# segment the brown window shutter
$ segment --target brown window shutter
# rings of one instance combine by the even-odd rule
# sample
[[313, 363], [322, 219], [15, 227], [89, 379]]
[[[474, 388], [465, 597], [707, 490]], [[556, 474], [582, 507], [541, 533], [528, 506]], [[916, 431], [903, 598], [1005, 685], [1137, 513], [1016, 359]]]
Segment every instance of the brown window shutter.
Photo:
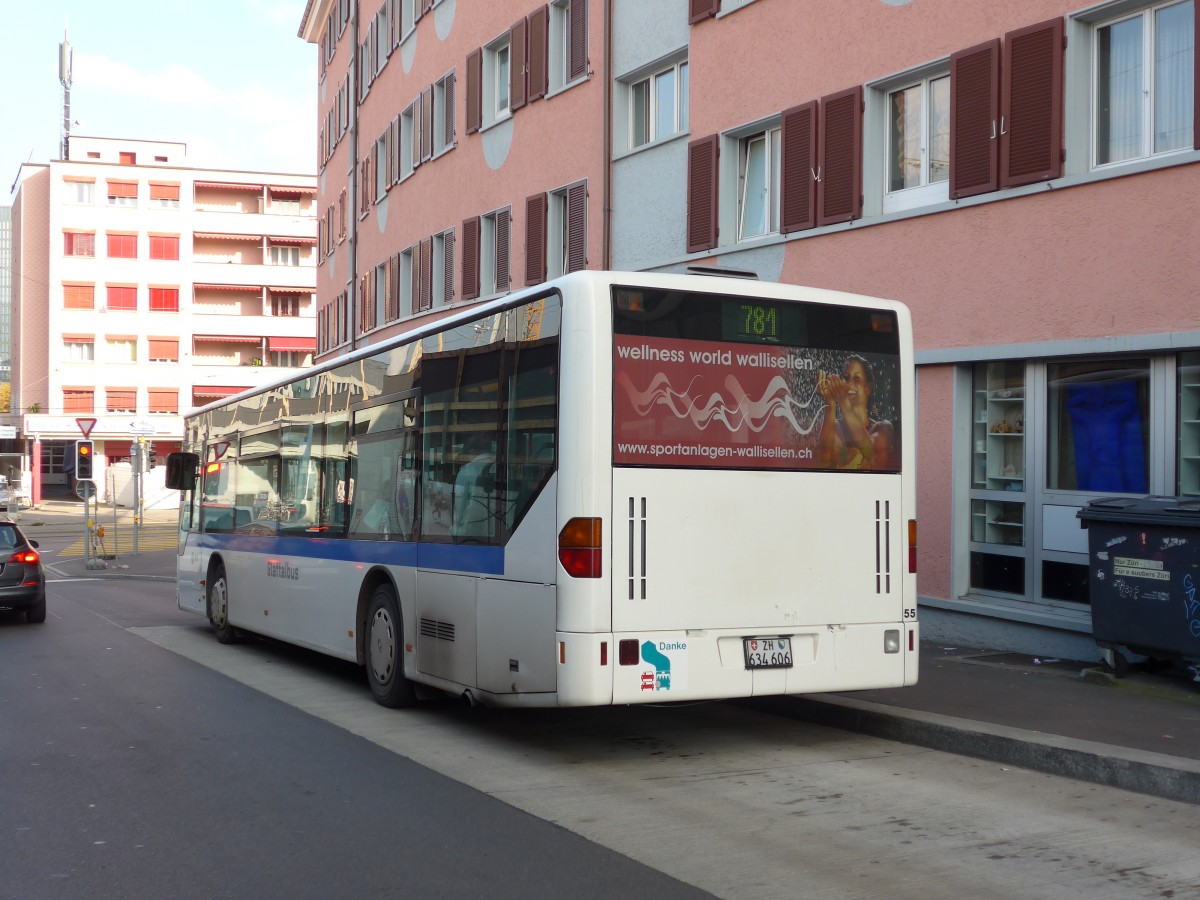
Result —
[[462, 227], [462, 247], [461, 251], [462, 261], [462, 299], [467, 300], [479, 298], [479, 260], [480, 238], [480, 217], [474, 217], [463, 221]]
[[469, 54], [466, 61], [466, 133], [470, 134], [480, 130], [482, 123], [482, 49], [477, 49]]
[[950, 181], [949, 199], [958, 199], [998, 190], [999, 132], [999, 74], [1001, 43], [999, 39], [989, 41], [955, 53], [951, 57]]
[[686, 252], [691, 253], [711, 249], [717, 246], [718, 234], [718, 181], [719, 135], [715, 135], [695, 140], [688, 144], [688, 192]]
[[588, 73], [588, 32], [587, 23], [588, 0], [571, 0], [569, 7], [569, 65], [568, 80], [572, 81], [585, 77]]
[[450, 73], [445, 79], [444, 88], [444, 120], [443, 125], [446, 146], [452, 145], [455, 140], [455, 85], [456, 81], [454, 73]]
[[781, 232], [786, 233], [812, 228], [816, 225], [816, 208], [815, 173], [817, 165], [817, 137], [818, 103], [813, 101], [784, 111], [781, 117]]
[[526, 285], [536, 285], [546, 280], [547, 203], [547, 195], [542, 193], [527, 197], [526, 205]]
[[425, 238], [420, 244], [419, 299], [421, 310], [429, 310], [432, 306], [432, 238]]
[[383, 318], [385, 322], [392, 319], [391, 313], [395, 295], [395, 282], [393, 276], [393, 267], [392, 265], [394, 257], [390, 257], [385, 261], [384, 276], [384, 299]]
[[454, 256], [455, 234], [452, 230], [445, 233], [443, 241], [444, 256], [443, 261], [443, 299], [446, 304], [454, 301]]
[[1002, 71], [1000, 146], [1000, 187], [1007, 188], [1056, 178], [1062, 175], [1062, 151], [1064, 60], [1064, 21], [1059, 18], [1007, 33], [1005, 38]]
[[411, 312], [416, 313], [422, 310], [420, 285], [421, 265], [421, 242], [419, 241], [410, 247], [411, 268], [409, 280], [409, 291]]
[[578, 182], [567, 189], [567, 256], [565, 272], [579, 271], [586, 268], [586, 241], [587, 237], [586, 204], [587, 193], [586, 182]]
[[495, 279], [497, 292], [507, 292], [510, 288], [510, 249], [511, 213], [507, 209], [495, 214]]
[[862, 126], [863, 90], [861, 85], [822, 98], [819, 119], [817, 205], [817, 219], [819, 226], [849, 221], [862, 216]]
[[529, 49], [528, 60], [528, 100], [532, 101], [544, 97], [548, 90], [548, 69], [549, 19], [548, 6], [543, 5], [528, 16], [528, 45]]
[[423, 91], [420, 98], [420, 152], [422, 160], [429, 160], [432, 156], [433, 138], [432, 127], [433, 97], [433, 90], [432, 86]]
[[720, 9], [720, 0], [690, 0], [689, 5], [689, 24], [695, 24], [704, 19], [716, 16]]
[[527, 60], [528, 56], [527, 35], [527, 19], [522, 19], [512, 26], [509, 33], [510, 49], [509, 71], [510, 75], [510, 110], [515, 111], [527, 103]]

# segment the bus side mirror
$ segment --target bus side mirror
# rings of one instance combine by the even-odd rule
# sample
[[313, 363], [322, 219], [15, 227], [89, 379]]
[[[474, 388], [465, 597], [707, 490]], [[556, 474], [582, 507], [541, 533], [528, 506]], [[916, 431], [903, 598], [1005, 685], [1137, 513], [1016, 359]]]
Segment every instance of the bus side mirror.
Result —
[[193, 490], [196, 484], [200, 459], [198, 455], [193, 453], [174, 452], [167, 455], [165, 484], [167, 488], [182, 490]]

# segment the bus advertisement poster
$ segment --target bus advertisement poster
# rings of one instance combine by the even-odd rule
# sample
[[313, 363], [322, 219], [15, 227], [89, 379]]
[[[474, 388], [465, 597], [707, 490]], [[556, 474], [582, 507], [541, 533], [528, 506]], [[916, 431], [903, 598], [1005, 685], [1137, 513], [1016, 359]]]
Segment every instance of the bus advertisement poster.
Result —
[[639, 336], [616, 335], [614, 359], [614, 464], [745, 469], [899, 471], [899, 358], [888, 354]]

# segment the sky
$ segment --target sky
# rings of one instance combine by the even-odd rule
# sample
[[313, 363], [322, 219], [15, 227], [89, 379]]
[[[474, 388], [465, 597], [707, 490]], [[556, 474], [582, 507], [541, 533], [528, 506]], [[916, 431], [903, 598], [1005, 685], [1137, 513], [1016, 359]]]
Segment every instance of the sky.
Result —
[[309, 174], [316, 174], [317, 138], [317, 46], [297, 37], [306, 0], [0, 0], [5, 24], [0, 36], [0, 205], [11, 203], [20, 167], [24, 162], [45, 163], [60, 157], [64, 97], [58, 70], [58, 49], [66, 30], [73, 52], [71, 112], [73, 135], [185, 142], [190, 167]]

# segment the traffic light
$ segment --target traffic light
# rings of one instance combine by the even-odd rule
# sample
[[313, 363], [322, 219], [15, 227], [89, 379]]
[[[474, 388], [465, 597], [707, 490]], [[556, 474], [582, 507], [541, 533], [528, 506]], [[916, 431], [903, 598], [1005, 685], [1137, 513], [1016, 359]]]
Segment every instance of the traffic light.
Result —
[[93, 473], [94, 442], [90, 440], [76, 440], [75, 445], [75, 476], [77, 480], [93, 480]]
[[146, 470], [153, 470], [156, 465], [156, 454], [154, 444], [150, 442], [143, 444], [146, 462]]

